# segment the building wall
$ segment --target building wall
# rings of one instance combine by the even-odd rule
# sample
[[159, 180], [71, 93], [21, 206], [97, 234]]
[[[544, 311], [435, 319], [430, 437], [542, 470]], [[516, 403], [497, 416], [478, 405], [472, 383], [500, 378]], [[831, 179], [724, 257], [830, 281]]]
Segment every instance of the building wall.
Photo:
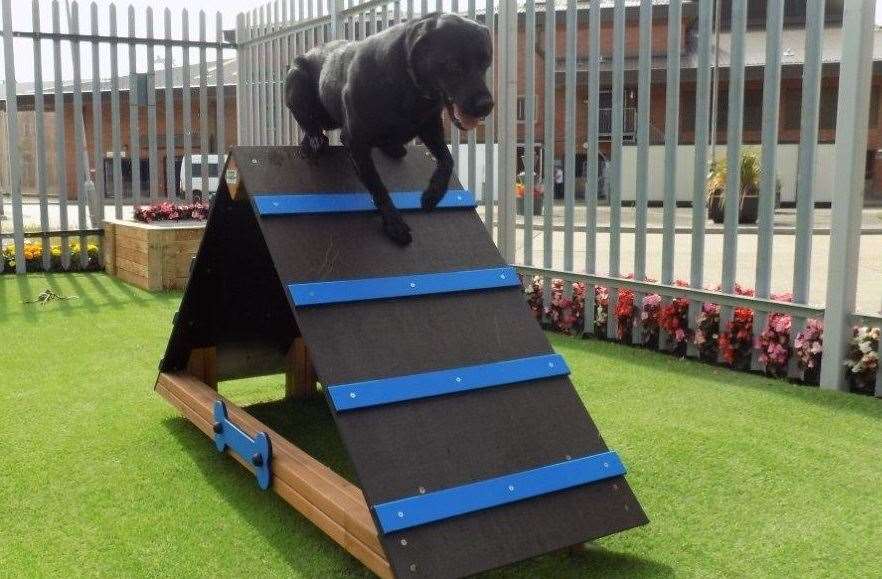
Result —
[[[54, 96], [48, 94], [45, 100], [44, 125], [46, 167], [39, 168], [36, 152], [36, 120], [32, 99], [19, 98], [18, 122], [20, 137], [18, 145], [23, 194], [37, 194], [36, 171], [42, 170], [47, 178], [47, 190], [52, 195], [58, 195], [58, 170], [56, 152], [56, 124], [59, 120], [54, 107]], [[76, 166], [75, 116], [72, 95], [65, 95], [64, 119], [67, 198], [74, 201], [77, 197]], [[165, 195], [165, 159], [166, 151], [165, 98], [164, 91], [158, 90], [156, 94], [156, 128], [159, 159], [158, 191]], [[113, 151], [113, 121], [110, 92], [101, 95], [101, 141], [98, 150], [107, 153]], [[87, 92], [83, 97], [83, 119], [90, 174], [95, 178], [93, 112], [91, 95]], [[236, 112], [235, 87], [225, 87], [224, 124], [226, 147], [236, 143]], [[127, 92], [120, 92], [119, 122], [122, 157], [132, 157], [130, 135], [130, 112]], [[174, 95], [174, 109], [175, 157], [184, 155], [183, 142], [183, 93], [179, 88]], [[192, 154], [199, 154], [201, 123], [198, 88], [191, 93], [191, 124]], [[208, 117], [210, 153], [216, 152], [217, 120], [215, 91], [213, 87], [209, 89]], [[140, 135], [139, 155], [145, 159], [149, 156], [147, 106], [140, 106], [138, 115]], [[0, 175], [6, 185], [8, 172], [4, 150], [0, 158]], [[6, 147], [5, 126], [3, 121], [4, 134], [0, 136], [0, 148]]]

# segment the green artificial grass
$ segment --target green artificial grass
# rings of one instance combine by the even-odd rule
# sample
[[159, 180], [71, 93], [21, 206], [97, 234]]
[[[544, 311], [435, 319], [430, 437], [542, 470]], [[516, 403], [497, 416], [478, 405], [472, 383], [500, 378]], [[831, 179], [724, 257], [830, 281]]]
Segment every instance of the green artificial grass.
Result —
[[[274, 494], [259, 491], [252, 476], [231, 459], [218, 454], [208, 440], [151, 389], [181, 294], [148, 294], [99, 274], [0, 276], [0, 575], [367, 577], [365, 569]], [[581, 554], [556, 553], [491, 573], [495, 577], [831, 576], [853, 577], [879, 575], [882, 559], [882, 401], [786, 384], [613, 344], [551, 336], [553, 344], [572, 366], [574, 383], [606, 439], [629, 467], [629, 480], [651, 520], [650, 525], [601, 540]], [[256, 403], [251, 411], [346, 476], [352, 476], [324, 403], [272, 403], [283, 392], [279, 376], [222, 384], [222, 391], [241, 403]], [[46, 288], [79, 298], [40, 306], [21, 304]]]

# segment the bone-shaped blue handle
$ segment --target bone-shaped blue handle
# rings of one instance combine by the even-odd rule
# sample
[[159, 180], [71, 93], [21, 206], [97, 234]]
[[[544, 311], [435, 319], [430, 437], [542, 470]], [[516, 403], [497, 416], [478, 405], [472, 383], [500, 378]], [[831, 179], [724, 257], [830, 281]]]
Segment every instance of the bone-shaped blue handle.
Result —
[[218, 451], [223, 452], [227, 447], [254, 466], [257, 480], [260, 488], [264, 490], [269, 489], [271, 477], [271, 446], [269, 437], [263, 432], [258, 432], [253, 439], [246, 434], [229, 420], [224, 401], [216, 400], [213, 408], [214, 424], [214, 441]]

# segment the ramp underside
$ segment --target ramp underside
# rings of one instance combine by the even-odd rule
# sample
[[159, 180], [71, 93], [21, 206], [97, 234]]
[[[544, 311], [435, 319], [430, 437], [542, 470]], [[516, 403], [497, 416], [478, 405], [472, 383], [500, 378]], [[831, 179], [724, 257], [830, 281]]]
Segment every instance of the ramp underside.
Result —
[[[608, 450], [568, 378], [562, 377], [345, 412], [335, 412], [335, 420], [369, 505], [482, 480]], [[551, 347], [530, 313], [518, 287], [484, 291], [310, 307], [293, 306], [298, 329], [307, 342], [321, 383], [330, 385], [453, 368], [550, 353]], [[646, 523], [645, 515], [622, 476], [386, 535], [381, 540], [395, 572], [401, 576], [463, 576]], [[377, 277], [495, 267], [505, 264], [474, 209], [445, 209], [431, 213], [413, 212], [405, 214], [415, 241], [408, 248], [397, 247], [382, 235], [376, 213], [269, 216], [256, 218], [284, 290], [290, 283]], [[315, 163], [299, 158], [297, 148], [239, 148], [232, 153], [251, 203], [259, 195], [365, 191], [340, 148]], [[422, 190], [435, 165], [421, 149], [413, 149], [404, 160], [396, 161], [377, 156], [380, 171], [391, 191]]]

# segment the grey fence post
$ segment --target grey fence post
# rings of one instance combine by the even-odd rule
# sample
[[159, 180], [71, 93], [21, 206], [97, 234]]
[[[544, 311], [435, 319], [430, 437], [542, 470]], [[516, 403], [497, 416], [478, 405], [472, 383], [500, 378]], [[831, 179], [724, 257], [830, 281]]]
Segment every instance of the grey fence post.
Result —
[[344, 33], [341, 13], [343, 10], [343, 0], [330, 0], [331, 33], [333, 40], [339, 40], [344, 38]]
[[[24, 236], [19, 154], [18, 147], [17, 90], [13, 44], [13, 29], [10, 0], [3, 0], [2, 5], [3, 27], [3, 47], [5, 64], [7, 129], [7, 136], [9, 144], [9, 168], [8, 175], [11, 194], [16, 262], [16, 273], [24, 273], [26, 266], [24, 255]], [[4, 203], [0, 198], [0, 204]]]
[[499, 5], [499, 23], [497, 41], [500, 53], [499, 64], [498, 124], [498, 150], [499, 154], [498, 165], [499, 217], [498, 242], [501, 253], [507, 262], [514, 263], [516, 246], [515, 225], [516, 131], [517, 61], [517, 8], [512, 4], [504, 2]]
[[841, 189], [832, 202], [831, 227], [826, 299], [824, 349], [822, 361], [821, 388], [847, 390], [842, 364], [850, 336], [851, 318], [855, 308], [860, 236], [868, 130], [870, 86], [872, 72], [875, 0], [855, 0], [844, 5], [840, 78], [846, 80], [840, 84], [837, 108], [835, 182]]

